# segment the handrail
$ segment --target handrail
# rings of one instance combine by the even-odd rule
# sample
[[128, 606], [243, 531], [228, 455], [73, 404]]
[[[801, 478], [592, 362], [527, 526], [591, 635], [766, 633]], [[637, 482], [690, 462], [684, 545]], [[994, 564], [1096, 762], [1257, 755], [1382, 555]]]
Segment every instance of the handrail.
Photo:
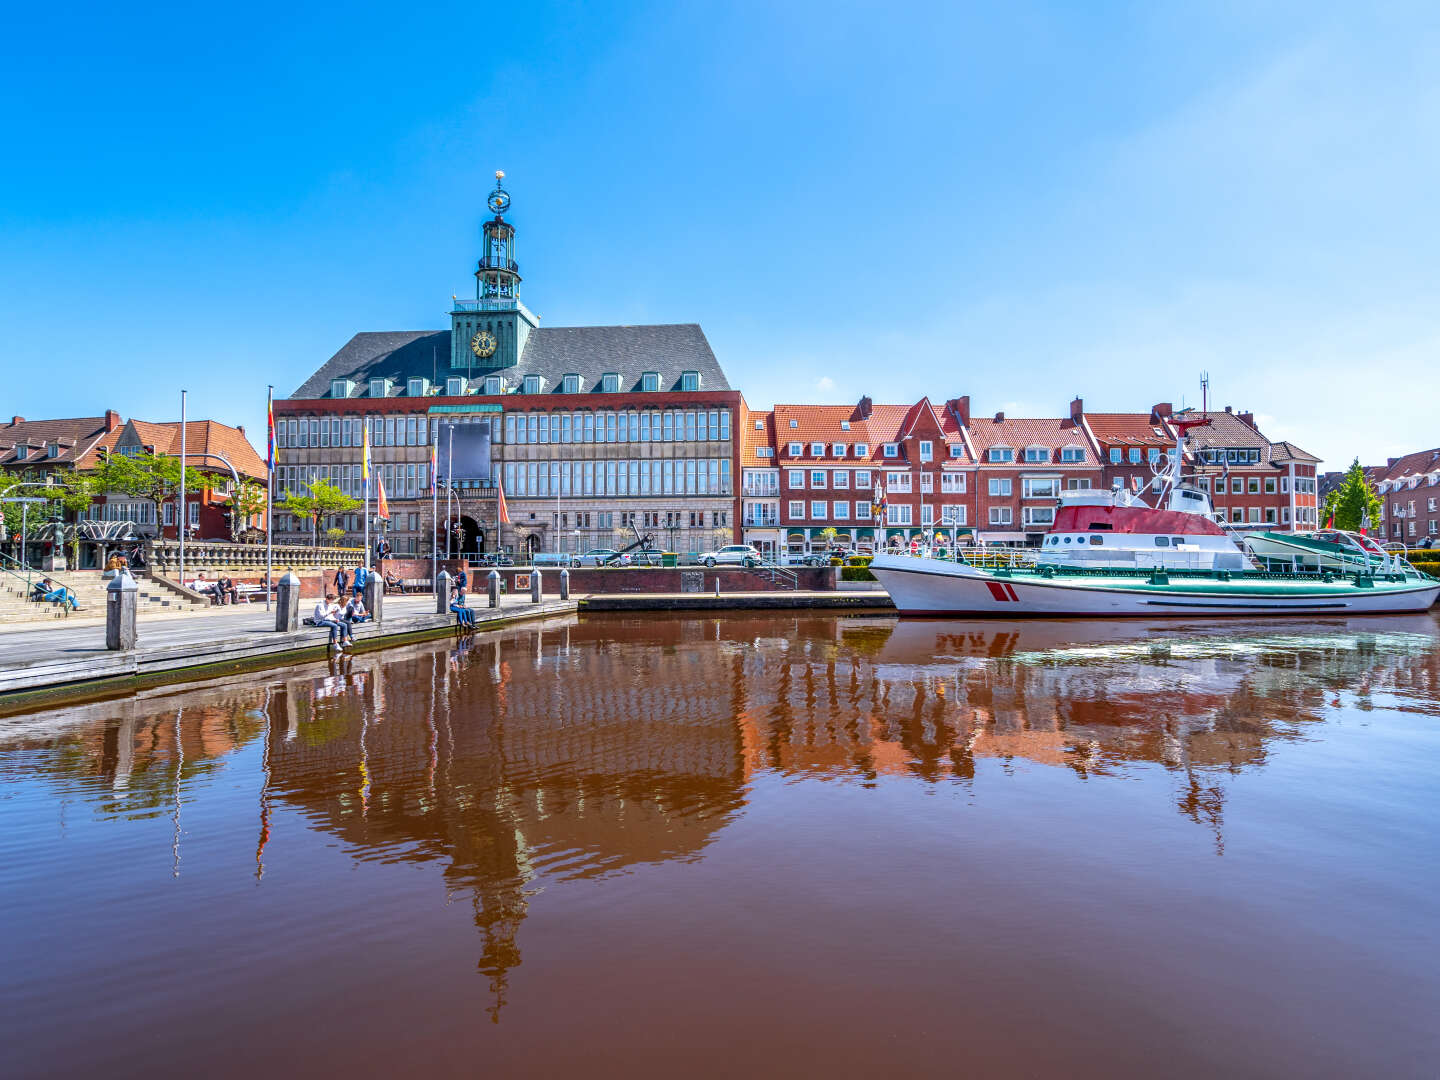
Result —
[[23, 578], [27, 597], [32, 583], [31, 573], [32, 569], [28, 564], [0, 551], [0, 569], [18, 579], [22, 576], [20, 572], [5, 564], [10, 563], [20, 567], [24, 572]]

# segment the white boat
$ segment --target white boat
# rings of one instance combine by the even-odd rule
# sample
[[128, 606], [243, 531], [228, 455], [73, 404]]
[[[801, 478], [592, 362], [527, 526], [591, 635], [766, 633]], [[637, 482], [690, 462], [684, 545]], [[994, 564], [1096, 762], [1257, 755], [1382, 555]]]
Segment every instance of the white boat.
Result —
[[1186, 430], [1203, 422], [1179, 420], [1177, 446], [1149, 486], [1156, 493], [1154, 506], [1124, 491], [1064, 493], [1054, 526], [1029, 563], [1006, 565], [893, 554], [877, 555], [869, 566], [902, 614], [1004, 616], [1138, 616], [1367, 614], [1426, 611], [1440, 593], [1440, 581], [1421, 573], [1393, 554], [1376, 563], [1275, 573], [1256, 569], [1237, 541], [1213, 516], [1207, 494], [1181, 483]]
[[1268, 531], [1247, 534], [1244, 539], [1245, 547], [1263, 567], [1279, 569], [1312, 570], [1330, 569], [1343, 572], [1369, 568], [1385, 568], [1398, 553], [1388, 551], [1374, 539], [1365, 534], [1335, 529], [1328, 529], [1310, 533], [1291, 533]]

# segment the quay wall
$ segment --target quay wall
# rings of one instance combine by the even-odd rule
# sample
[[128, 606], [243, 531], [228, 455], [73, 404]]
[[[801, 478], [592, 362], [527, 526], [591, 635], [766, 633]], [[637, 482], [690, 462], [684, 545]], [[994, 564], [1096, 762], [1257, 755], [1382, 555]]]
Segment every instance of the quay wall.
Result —
[[[732, 592], [760, 593], [793, 591], [784, 583], [772, 581], [765, 573], [737, 567], [681, 567], [677, 568], [570, 568], [571, 594], [601, 595], [693, 593], [713, 594], [718, 581], [721, 593]], [[808, 592], [834, 591], [836, 575], [833, 568], [795, 568], [797, 590]], [[529, 590], [529, 568], [498, 568], [506, 589], [510, 592]], [[560, 568], [542, 567], [541, 571], [543, 595], [558, 595]], [[484, 593], [489, 569], [475, 568], [470, 571], [472, 592]]]

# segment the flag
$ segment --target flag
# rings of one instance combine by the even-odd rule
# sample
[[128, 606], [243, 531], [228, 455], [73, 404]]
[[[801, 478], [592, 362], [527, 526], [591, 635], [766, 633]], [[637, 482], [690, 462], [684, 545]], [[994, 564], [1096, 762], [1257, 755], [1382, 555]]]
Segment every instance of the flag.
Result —
[[1327, 517], [1324, 528], [1328, 530], [1334, 528], [1334, 515], [1332, 514]]
[[383, 485], [383, 477], [377, 477], [377, 505], [376, 516], [387, 521], [390, 519], [390, 515]]
[[430, 449], [430, 475], [432, 488], [438, 488], [438, 444], [432, 442]]
[[497, 504], [498, 520], [500, 524], [505, 525], [512, 524], [508, 511], [507, 503], [503, 489], [503, 483], [497, 482]]
[[268, 469], [273, 472], [277, 461], [276, 447], [275, 424], [272, 399], [268, 402], [267, 411], [268, 447]]
[[369, 435], [369, 425], [367, 421], [363, 425], [361, 476], [364, 486], [365, 496], [368, 500], [371, 459]]

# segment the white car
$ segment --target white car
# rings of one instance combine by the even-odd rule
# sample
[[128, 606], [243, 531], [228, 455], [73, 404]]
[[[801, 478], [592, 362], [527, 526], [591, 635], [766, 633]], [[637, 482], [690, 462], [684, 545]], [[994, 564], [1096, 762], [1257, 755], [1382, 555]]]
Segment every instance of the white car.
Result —
[[729, 545], [715, 551], [702, 553], [698, 557], [698, 561], [709, 568], [719, 564], [742, 565], [748, 568], [759, 566], [763, 560], [759, 551], [748, 545]]
[[591, 549], [585, 553], [574, 556], [572, 565], [579, 567], [625, 566], [630, 564], [630, 557], [614, 549]]

